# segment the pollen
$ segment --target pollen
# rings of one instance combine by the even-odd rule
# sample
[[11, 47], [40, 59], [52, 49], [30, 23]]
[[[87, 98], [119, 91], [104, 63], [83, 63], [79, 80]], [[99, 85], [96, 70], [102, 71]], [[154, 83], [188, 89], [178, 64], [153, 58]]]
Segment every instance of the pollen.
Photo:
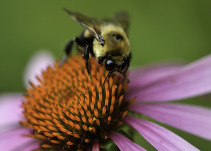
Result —
[[124, 123], [123, 120], [127, 113], [127, 109], [132, 100], [125, 100], [124, 95], [127, 90], [127, 86], [128, 82], [120, 75], [112, 75], [103, 85], [105, 78], [108, 73], [103, 65], [99, 65], [93, 57], [89, 60], [91, 75], [87, 74], [86, 66], [82, 56], [78, 55], [78, 56], [71, 57], [60, 67], [57, 61], [53, 67], [49, 67], [44, 71], [42, 72], [42, 76], [36, 78], [41, 82], [38, 86], [30, 82], [31, 88], [26, 90], [25, 99], [23, 104], [25, 120], [20, 122], [20, 124], [29, 128], [33, 131], [26, 136], [32, 137], [40, 141], [40, 148], [37, 149], [41, 151], [50, 149], [59, 150], [86, 150], [94, 141], [105, 142], [108, 138], [108, 133]]

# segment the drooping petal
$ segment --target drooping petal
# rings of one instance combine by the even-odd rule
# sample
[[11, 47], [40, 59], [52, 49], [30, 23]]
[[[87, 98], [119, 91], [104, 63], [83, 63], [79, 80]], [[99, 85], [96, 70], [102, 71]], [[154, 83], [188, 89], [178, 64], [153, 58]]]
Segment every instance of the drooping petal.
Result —
[[0, 148], [5, 151], [23, 151], [24, 148], [31, 147], [35, 148], [38, 144], [37, 143], [39, 142], [34, 142], [36, 141], [32, 138], [24, 136], [25, 135], [30, 133], [28, 129], [24, 128], [18, 128], [20, 129], [11, 130], [0, 134]]
[[190, 151], [198, 151], [198, 149], [177, 135], [166, 129], [154, 123], [130, 116], [126, 116], [125, 121], [126, 123], [135, 129], [150, 143], [158, 150], [167, 151], [173, 150]]
[[92, 151], [100, 151], [99, 144], [99, 143], [96, 139], [96, 142], [95, 140], [92, 147]]
[[128, 96], [127, 97], [131, 98], [132, 96], [136, 96], [136, 99], [140, 101], [164, 101], [177, 100], [200, 95], [206, 94], [211, 92], [211, 67], [210, 69], [211, 63], [211, 55], [208, 56], [202, 59], [191, 64], [187, 65], [180, 69], [174, 72], [170, 75], [161, 79], [155, 81], [144, 87], [134, 86], [136, 87], [129, 88]]
[[209, 139], [211, 140], [211, 110], [207, 108], [188, 105], [176, 104], [133, 104], [130, 106], [130, 110], [140, 113], [141, 113], [155, 119], [156, 120], [164, 123], [177, 128], [188, 132], [204, 138]]
[[116, 132], [111, 132], [109, 135], [109, 136], [119, 148], [121, 151], [146, 151], [145, 149], [138, 145], [134, 143], [130, 140], [124, 136]]
[[45, 69], [46, 69], [47, 66], [52, 65], [53, 65], [55, 59], [54, 59], [53, 55], [44, 50], [38, 52], [34, 55], [33, 56], [30, 60], [30, 61], [27, 66], [24, 73], [24, 78], [23, 76], [24, 83], [26, 87], [30, 87], [29, 82], [30, 80], [33, 84], [38, 85], [39, 83], [39, 82], [36, 78], [36, 76], [40, 76], [42, 71]]
[[4, 131], [7, 129], [12, 128], [13, 124], [15, 126], [17, 126], [19, 125], [19, 121], [23, 118], [21, 105], [23, 100], [21, 93], [7, 93], [9, 94], [4, 94], [0, 95], [0, 134], [3, 130]]
[[153, 65], [146, 67], [138, 69], [130, 70], [129, 76], [128, 79], [131, 79], [129, 85], [130, 88], [137, 86], [140, 88], [146, 86], [146, 85], [155, 81], [171, 74], [176, 70], [182, 67], [180, 64], [174, 64], [170, 63], [172, 64], [165, 64]]
[[35, 142], [37, 141], [33, 142], [29, 142], [26, 146], [22, 146], [25, 147], [18, 151], [32, 151], [36, 149], [40, 148], [40, 146], [39, 142]]

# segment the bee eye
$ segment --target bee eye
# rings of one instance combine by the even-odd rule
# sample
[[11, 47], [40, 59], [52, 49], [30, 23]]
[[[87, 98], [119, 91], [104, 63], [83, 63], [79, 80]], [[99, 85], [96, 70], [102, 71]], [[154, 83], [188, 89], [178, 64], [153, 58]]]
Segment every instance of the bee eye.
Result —
[[124, 38], [119, 34], [115, 34], [112, 36], [116, 38], [116, 40], [122, 40]]
[[108, 71], [112, 71], [115, 67], [116, 65], [114, 61], [109, 59], [110, 60], [106, 60], [105, 62], [105, 66]]

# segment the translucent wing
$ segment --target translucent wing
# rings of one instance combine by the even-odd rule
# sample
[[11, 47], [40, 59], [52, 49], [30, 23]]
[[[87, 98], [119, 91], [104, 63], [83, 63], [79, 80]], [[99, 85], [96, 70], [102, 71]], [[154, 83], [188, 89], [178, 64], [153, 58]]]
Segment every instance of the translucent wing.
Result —
[[77, 22], [92, 34], [99, 42], [103, 42], [103, 40], [100, 35], [101, 33], [100, 29], [100, 25], [108, 23], [108, 24], [111, 23], [122, 27], [125, 32], [128, 33], [129, 21], [129, 17], [128, 13], [124, 12], [120, 12], [116, 14], [116, 15], [111, 18], [107, 18], [100, 20], [95, 18], [91, 18], [86, 16], [79, 13], [74, 12], [70, 11], [65, 8], [64, 9], [72, 18], [74, 20]]
[[97, 40], [101, 42], [103, 40], [100, 37], [100, 29], [99, 25], [100, 21], [98, 21], [98, 20], [94, 18], [90, 18], [86, 16], [79, 13], [74, 12], [70, 11], [65, 8], [64, 9], [72, 18], [74, 20], [77, 22], [92, 34]]
[[127, 12], [119, 12], [121, 13], [117, 13], [113, 18], [113, 20], [116, 20], [122, 27], [126, 33], [128, 33], [129, 23], [129, 16]]
[[121, 11], [123, 12], [120, 12], [115, 15], [111, 18], [107, 18], [103, 20], [103, 22], [107, 22], [110, 23], [108, 22], [121, 26], [126, 33], [128, 33], [129, 23], [129, 16], [127, 12]]

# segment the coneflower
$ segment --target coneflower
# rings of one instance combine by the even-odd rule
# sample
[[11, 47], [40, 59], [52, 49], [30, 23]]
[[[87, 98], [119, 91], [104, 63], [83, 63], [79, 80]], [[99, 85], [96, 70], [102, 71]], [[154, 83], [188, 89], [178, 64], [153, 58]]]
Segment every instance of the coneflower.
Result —
[[81, 56], [71, 57], [61, 68], [57, 63], [52, 67], [48, 67], [46, 71], [42, 73], [42, 77], [37, 77], [41, 85], [35, 85], [31, 82], [32, 89], [27, 89], [25, 97], [25, 102], [23, 103], [24, 113], [26, 120], [20, 122], [22, 125], [32, 129], [34, 131], [27, 136], [40, 140], [41, 150], [51, 149], [62, 150], [84, 150], [90, 147], [96, 140], [101, 144], [109, 138], [109, 133], [117, 127], [123, 124], [123, 120], [128, 112], [128, 107], [134, 99], [126, 101], [123, 97], [127, 90], [127, 82], [123, 82], [123, 78], [115, 76], [112, 77], [103, 85], [107, 72], [104, 67], [97, 64], [94, 59], [90, 59], [91, 69], [91, 76], [86, 72], [85, 63]]
[[129, 81], [117, 74], [112, 75], [103, 85], [107, 72], [104, 66], [98, 64], [94, 58], [90, 59], [91, 75], [87, 74], [84, 61], [81, 56], [73, 56], [61, 67], [59, 67], [57, 61], [53, 66], [49, 66], [37, 79], [40, 83], [36, 84], [30, 82], [31, 88], [27, 88], [24, 97], [22, 106], [24, 118], [23, 116], [20, 122], [21, 126], [15, 129], [0, 134], [0, 147], [4, 150], [20, 150], [24, 151], [37, 150], [53, 150], [57, 151], [80, 150], [91, 150], [96, 151], [101, 149], [107, 141], [111, 139], [115, 143], [119, 149], [124, 151], [133, 150], [146, 150], [130, 140], [126, 136], [119, 131], [121, 125], [127, 125], [133, 128], [158, 150], [199, 150], [172, 132], [154, 123], [132, 116], [137, 113], [146, 115], [156, 120], [193, 134], [211, 140], [211, 110], [207, 108], [183, 104], [161, 103], [205, 94], [211, 92], [211, 70], [209, 66], [211, 63], [211, 56], [206, 57], [194, 63], [184, 66], [165, 66], [142, 70], [131, 71]]

